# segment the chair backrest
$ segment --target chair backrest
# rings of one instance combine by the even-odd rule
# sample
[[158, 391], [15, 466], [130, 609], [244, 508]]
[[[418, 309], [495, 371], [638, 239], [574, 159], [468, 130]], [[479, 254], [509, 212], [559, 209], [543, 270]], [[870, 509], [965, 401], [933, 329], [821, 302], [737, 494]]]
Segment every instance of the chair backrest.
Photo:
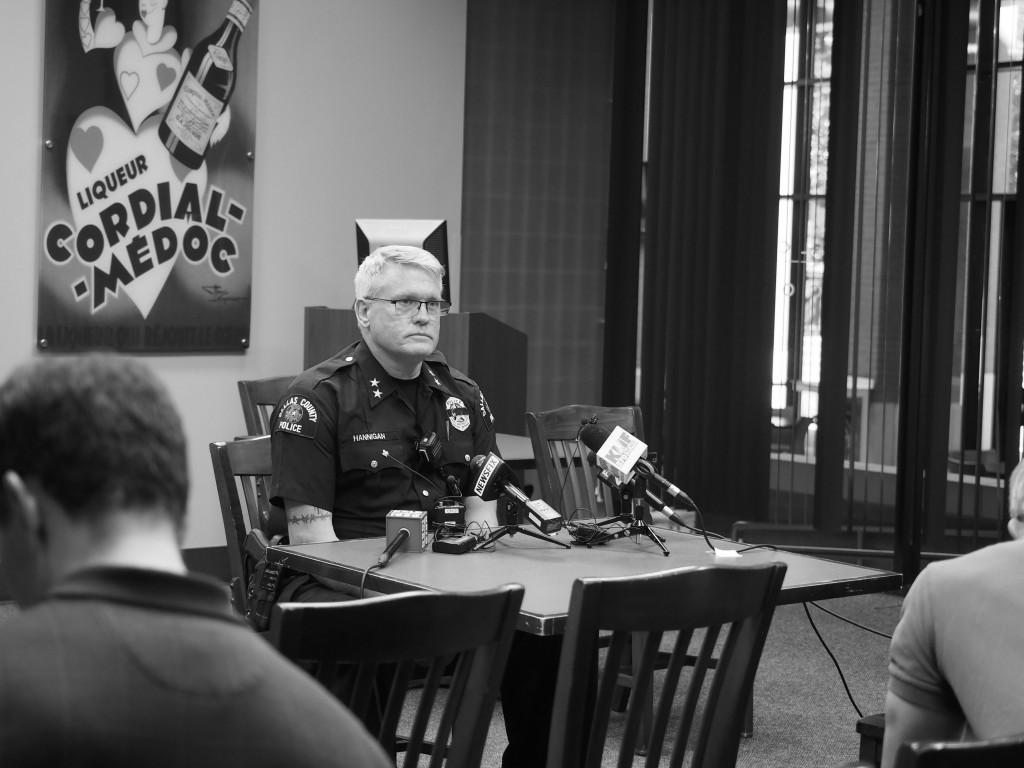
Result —
[[1018, 768], [1024, 765], [1024, 734], [970, 742], [966, 741], [948, 742], [929, 741], [925, 742], [913, 742], [901, 745], [897, 753], [896, 768], [974, 768], [980, 766], [987, 768]]
[[583, 422], [596, 418], [596, 423], [611, 429], [618, 425], [643, 441], [642, 411], [636, 406], [608, 407], [574, 404], [547, 411], [527, 412], [526, 421], [535, 459], [543, 499], [556, 509], [560, 510], [566, 520], [582, 517], [598, 517], [616, 512], [606, 500], [610, 495], [597, 479], [597, 471], [587, 460], [589, 451], [578, 439]]
[[260, 559], [269, 539], [276, 534], [284, 534], [286, 530], [283, 514], [271, 507], [265, 491], [266, 479], [272, 472], [270, 436], [266, 435], [225, 442], [214, 442], [209, 445], [226, 539], [231, 577], [232, 599], [238, 611], [244, 613], [247, 607], [245, 593], [254, 563]]
[[[548, 768], [567, 766], [601, 767], [609, 728], [623, 729], [617, 765], [632, 765], [638, 742], [648, 744], [647, 766], [659, 766], [662, 754], [671, 750], [670, 766], [681, 766], [686, 749], [693, 749], [691, 767], [724, 768], [735, 765], [744, 711], [787, 566], [781, 562], [749, 566], [712, 566], [683, 568], [631, 577], [578, 579], [574, 582], [559, 669], [549, 742]], [[634, 662], [634, 682], [625, 716], [610, 717], [617, 680], [631, 642]], [[655, 688], [652, 682], [662, 642], [672, 650], [661, 687]], [[606, 654], [602, 652], [607, 633], [611, 633]], [[685, 665], [693, 663], [692, 671], [681, 676]], [[644, 704], [654, 698], [653, 711]]]
[[[512, 584], [481, 592], [411, 592], [339, 603], [279, 603], [273, 607], [268, 638], [282, 653], [308, 669], [368, 725], [386, 750], [394, 754], [398, 740], [404, 741], [405, 766], [415, 766], [429, 741], [432, 767], [464, 768], [479, 766], [525, 588]], [[374, 701], [382, 671], [390, 677], [383, 703]], [[410, 679], [424, 675], [423, 686], [410, 696]], [[444, 695], [438, 696], [442, 674], [452, 674]]]
[[269, 434], [270, 424], [275, 406], [295, 377], [290, 375], [249, 380], [241, 380], [237, 382], [247, 433], [251, 435], [262, 435]]

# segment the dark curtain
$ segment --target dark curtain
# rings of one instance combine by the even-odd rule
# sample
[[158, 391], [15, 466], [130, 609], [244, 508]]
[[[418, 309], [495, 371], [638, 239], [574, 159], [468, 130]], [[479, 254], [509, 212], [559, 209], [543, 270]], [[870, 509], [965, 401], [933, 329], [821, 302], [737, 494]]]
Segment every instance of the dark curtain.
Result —
[[814, 506], [814, 523], [817, 530], [837, 532], [853, 509], [844, 504], [844, 485], [845, 435], [848, 417], [853, 430], [852, 415], [847, 416], [847, 380], [850, 355], [851, 301], [855, 251], [860, 242], [855, 213], [858, 195], [858, 144], [860, 137], [860, 93], [864, 7], [861, 0], [842, 0], [834, 5], [832, 62], [828, 146], [828, 183], [826, 199], [826, 230], [824, 240], [825, 270], [822, 282], [821, 317], [821, 364], [819, 393]]
[[915, 93], [915, 150], [911, 160], [915, 180], [908, 206], [912, 230], [908, 247], [902, 371], [898, 436], [897, 515], [895, 521], [895, 569], [904, 573], [905, 584], [913, 580], [920, 570], [925, 520], [928, 512], [939, 517], [937, 531], [943, 531], [946, 505], [946, 467], [948, 459], [948, 425], [953, 363], [954, 314], [960, 219], [960, 200], [963, 145], [966, 55], [968, 39], [969, 0], [932, 0], [918, 4], [916, 36], [917, 54]]
[[607, 251], [615, 12], [615, 0], [469, 0], [468, 5], [462, 226], [461, 239], [461, 311], [483, 311], [528, 336], [527, 409], [537, 411], [572, 403], [598, 403], [601, 399], [605, 309], [605, 259]]
[[690, 493], [707, 517], [763, 519], [768, 502], [772, 337], [781, 126], [781, 96], [786, 0], [655, 0], [653, 13], [646, 253], [643, 268], [641, 367], [641, 404], [651, 447], [659, 451], [665, 474]]
[[605, 295], [604, 354], [602, 401], [604, 405], [616, 406], [635, 403], [641, 244], [643, 225], [643, 174], [646, 90], [648, 5], [646, 0], [615, 0], [615, 41], [612, 92], [612, 111], [609, 180], [608, 247]]

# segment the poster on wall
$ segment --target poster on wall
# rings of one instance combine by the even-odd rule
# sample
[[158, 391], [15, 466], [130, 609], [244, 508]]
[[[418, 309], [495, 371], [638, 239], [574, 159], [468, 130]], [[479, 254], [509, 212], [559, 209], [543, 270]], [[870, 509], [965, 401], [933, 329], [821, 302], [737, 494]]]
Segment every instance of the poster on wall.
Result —
[[258, 0], [45, 0], [38, 290], [37, 346], [44, 351], [67, 352], [101, 349], [132, 353], [241, 352], [249, 346], [252, 262], [252, 213], [255, 140]]

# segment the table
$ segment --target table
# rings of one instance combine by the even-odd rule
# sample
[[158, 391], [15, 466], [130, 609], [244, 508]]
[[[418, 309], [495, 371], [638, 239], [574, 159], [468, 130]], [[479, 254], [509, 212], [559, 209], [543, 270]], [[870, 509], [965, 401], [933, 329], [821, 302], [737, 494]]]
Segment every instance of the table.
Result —
[[[625, 538], [590, 548], [575, 546], [570, 550], [517, 533], [498, 539], [493, 550], [455, 555], [431, 552], [398, 552], [385, 569], [374, 569], [366, 575], [365, 589], [386, 593], [414, 590], [478, 591], [507, 583], [522, 583], [526, 589], [517, 628], [539, 636], [564, 633], [572, 584], [576, 578], [628, 576], [687, 566], [715, 564], [750, 565], [774, 561], [784, 561], [788, 567], [778, 603], [789, 604], [892, 590], [901, 587], [902, 577], [897, 573], [778, 550], [760, 549], [743, 552], [737, 557], [715, 556], [702, 537], [680, 530], [657, 528], [671, 554], [665, 557], [654, 543], [645, 537], [638, 539]], [[385, 544], [383, 537], [270, 548], [267, 559], [304, 573], [336, 579], [358, 587], [367, 568], [375, 563]], [[716, 549], [738, 551], [750, 544], [711, 539]], [[556, 536], [568, 542], [569, 536], [563, 529]]]

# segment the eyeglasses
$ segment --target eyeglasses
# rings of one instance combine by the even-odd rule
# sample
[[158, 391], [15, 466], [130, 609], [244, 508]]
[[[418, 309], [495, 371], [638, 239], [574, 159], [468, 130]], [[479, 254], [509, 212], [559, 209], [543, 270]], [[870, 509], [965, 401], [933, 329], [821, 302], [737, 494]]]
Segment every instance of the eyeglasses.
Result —
[[449, 314], [451, 303], [444, 300], [421, 300], [402, 298], [404, 299], [389, 299], [374, 297], [364, 297], [364, 300], [387, 302], [393, 305], [395, 313], [400, 316], [410, 316], [418, 314], [420, 307], [425, 306], [429, 316], [435, 317]]

